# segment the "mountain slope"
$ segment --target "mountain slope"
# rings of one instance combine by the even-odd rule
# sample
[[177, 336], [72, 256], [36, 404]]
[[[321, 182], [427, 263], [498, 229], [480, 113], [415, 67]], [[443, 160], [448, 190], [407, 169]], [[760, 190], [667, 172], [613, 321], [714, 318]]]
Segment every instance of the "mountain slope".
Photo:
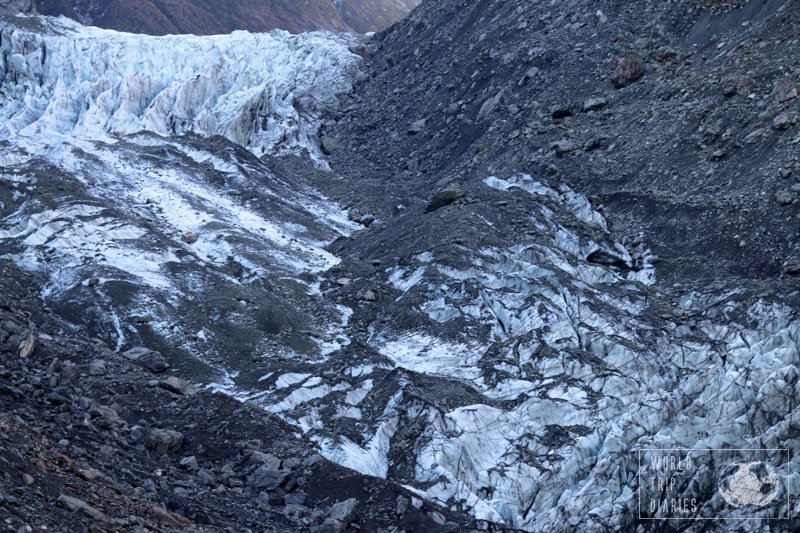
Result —
[[[348, 128], [366, 161], [352, 165], [354, 172], [381, 164], [380, 174], [396, 176], [392, 181], [414, 188], [420, 181], [443, 183], [467, 173], [477, 177], [504, 166], [558, 177], [614, 208], [620, 226], [649, 233], [669, 231], [673, 238], [655, 241], [663, 275], [702, 277], [720, 270], [742, 277], [776, 277], [797, 250], [797, 202], [792, 203], [796, 161], [792, 154], [793, 122], [798, 102], [796, 95], [797, 73], [781, 58], [772, 70], [766, 57], [782, 57], [784, 45], [792, 46], [798, 16], [778, 1], [748, 3], [748, 7], [728, 12], [699, 2], [644, 3], [645, 11], [611, 2], [572, 2], [566, 7], [541, 13], [539, 3], [483, 2], [465, 5], [455, 2], [425, 5], [391, 31], [376, 39], [371, 81], [358, 94], [368, 103], [337, 119]], [[630, 54], [644, 59], [645, 77], [617, 90], [609, 79], [620, 58]], [[716, 269], [707, 269], [692, 250], [709, 250]], [[412, 121], [427, 119], [426, 127], [419, 135], [406, 135]], [[393, 142], [383, 143], [373, 133], [376, 128], [390, 133]], [[346, 149], [341, 171], [349, 173], [352, 156]], [[777, 33], [767, 38], [765, 28], [774, 23]], [[580, 54], [570, 48], [577, 42]]]
[[38, 0], [33, 4], [38, 13], [54, 16], [65, 15], [83, 23], [123, 31], [158, 35], [184, 33], [203, 35], [228, 33], [240, 29], [256, 32], [283, 29], [294, 33], [317, 30], [369, 32], [385, 28], [406, 15], [418, 4], [420, 0], [346, 0], [340, 3], [329, 0], [305, 0], [299, 1], [273, 0], [220, 1], [198, 0], [149, 0], [133, 3], [121, 0], [102, 0], [98, 2], [85, 2], [77, 0]]

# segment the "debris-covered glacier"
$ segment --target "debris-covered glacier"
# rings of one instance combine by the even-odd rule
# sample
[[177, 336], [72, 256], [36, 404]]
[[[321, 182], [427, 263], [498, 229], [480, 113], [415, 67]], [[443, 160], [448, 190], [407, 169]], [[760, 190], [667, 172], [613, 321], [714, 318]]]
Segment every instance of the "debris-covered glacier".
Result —
[[[284, 34], [149, 38], [86, 28], [64, 20], [16, 18], [2, 21], [0, 171], [0, 242], [4, 254], [42, 277], [42, 296], [53, 309], [120, 350], [142, 343], [164, 348], [183, 375], [259, 406], [291, 423], [332, 460], [367, 474], [398, 480], [432, 502], [472, 512], [477, 517], [532, 531], [620, 530], [635, 524], [642, 450], [658, 448], [788, 448], [796, 442], [800, 323], [796, 311], [775, 296], [755, 298], [736, 291], [695, 290], [677, 297], [654, 287], [658, 273], [646, 242], [621, 239], [587, 197], [563, 185], [526, 174], [480, 176], [468, 204], [431, 213], [405, 212], [365, 230], [298, 176], [277, 175], [263, 154], [304, 153], [325, 166], [315, 140], [320, 113], [350, 88], [357, 64], [348, 38], [323, 34], [292, 36]], [[703, 508], [725, 516], [719, 496], [688, 474], [676, 497], [697, 498]], [[525, 215], [512, 221], [503, 208], [513, 202]], [[791, 499], [779, 512], [797, 513], [797, 502]], [[786, 489], [796, 493], [798, 477], [793, 474]]]
[[[282, 32], [204, 37], [186, 36], [150, 37], [84, 27], [72, 21], [39, 17], [5, 17], [0, 22], [0, 203], [2, 255], [41, 275], [41, 296], [61, 315], [120, 350], [142, 343], [181, 349], [189, 357], [172, 361], [177, 365], [200, 364], [190, 372], [228, 392], [238, 388], [233, 376], [255, 380], [256, 369], [245, 376], [232, 361], [267, 353], [283, 335], [293, 339], [283, 344], [291, 353], [334, 350], [344, 338], [324, 340], [326, 332], [340, 327], [343, 311], [316, 298], [317, 275], [340, 261], [324, 249], [327, 243], [356, 229], [343, 210], [298, 177], [280, 176], [259, 156], [292, 153], [320, 160], [316, 131], [322, 111], [336, 104], [338, 94], [349, 91], [359, 58], [348, 50], [356, 38], [326, 33], [294, 35]], [[296, 332], [318, 329], [322, 333], [310, 336]]]

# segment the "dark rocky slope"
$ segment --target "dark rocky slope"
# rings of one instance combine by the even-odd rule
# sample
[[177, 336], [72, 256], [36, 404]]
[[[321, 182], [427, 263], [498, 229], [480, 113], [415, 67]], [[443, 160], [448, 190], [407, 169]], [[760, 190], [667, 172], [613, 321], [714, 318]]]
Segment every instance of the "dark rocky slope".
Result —
[[424, 503], [394, 483], [364, 476], [326, 461], [294, 433], [293, 428], [256, 408], [250, 408], [224, 395], [201, 391], [162, 369], [156, 354], [140, 367], [107, 347], [100, 341], [65, 332], [72, 329], [42, 305], [27, 274], [5, 261], [0, 262], [0, 410], [0, 527], [4, 531], [50, 530], [55, 532], [108, 531], [238, 531], [340, 531], [347, 526], [367, 532], [398, 525], [409, 530], [469, 529], [470, 519]]
[[[769, 279], [795, 287], [794, 280], [780, 280], [788, 262], [798, 261], [800, 220], [800, 163], [796, 154], [799, 72], [790, 59], [798, 53], [800, 16], [790, 3], [777, 0], [745, 2], [566, 2], [551, 6], [536, 2], [482, 2], [428, 2], [404, 22], [373, 40], [372, 79], [358, 91], [359, 104], [332, 123], [329, 135], [342, 137], [346, 148], [333, 156], [342, 174], [363, 176], [360, 187], [374, 181], [391, 182], [391, 203], [408, 201], [421, 186], [432, 192], [450, 182], [472, 183], [486, 175], [512, 169], [557, 177], [604, 204], [616, 227], [634, 236], [642, 230], [660, 258], [659, 271], [664, 282], [706, 282], [722, 277]], [[616, 88], [611, 78], [619, 61], [627, 56], [643, 63], [643, 75]], [[409, 135], [412, 122], [426, 121], [418, 134]]]

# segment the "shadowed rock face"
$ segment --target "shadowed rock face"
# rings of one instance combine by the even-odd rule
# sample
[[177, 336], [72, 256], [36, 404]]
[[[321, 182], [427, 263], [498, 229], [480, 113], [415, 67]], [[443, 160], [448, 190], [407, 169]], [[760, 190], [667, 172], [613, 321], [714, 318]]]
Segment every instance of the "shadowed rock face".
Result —
[[323, 0], [222, 0], [148, 0], [133, 2], [122, 0], [101, 0], [97, 2], [87, 2], [83, 0], [15, 0], [5, 9], [6, 13], [38, 13], [55, 16], [64, 15], [85, 23], [116, 30], [157, 35], [189, 33], [203, 35], [226, 33], [239, 29], [260, 32], [276, 29], [283, 29], [294, 33], [317, 30], [368, 32], [383, 29], [407, 15], [421, 0], [345, 0], [341, 1]]
[[340, 0], [335, 3], [344, 23], [353, 30], [360, 33], [375, 31], [389, 26], [404, 17], [419, 4], [422, 0]]
[[33, 0], [6, 0], [0, 4], [0, 15], [9, 14], [23, 13], [27, 14], [36, 12]]

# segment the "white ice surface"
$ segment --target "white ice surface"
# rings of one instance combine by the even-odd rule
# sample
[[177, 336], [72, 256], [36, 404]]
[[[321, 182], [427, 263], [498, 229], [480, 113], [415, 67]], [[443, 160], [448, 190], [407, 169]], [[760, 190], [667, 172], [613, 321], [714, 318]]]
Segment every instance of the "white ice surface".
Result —
[[0, 81], [4, 89], [0, 94], [0, 140], [29, 136], [48, 131], [101, 140], [108, 135], [151, 131], [165, 136], [195, 133], [206, 136], [221, 135], [257, 154], [305, 151], [321, 163], [321, 153], [316, 140], [319, 110], [334, 103], [336, 94], [349, 92], [359, 58], [348, 50], [356, 38], [347, 35], [321, 32], [293, 35], [279, 30], [259, 35], [241, 31], [228, 35], [199, 37], [188, 35], [156, 37], [123, 33], [84, 26], [66, 19], [19, 17], [15, 22], [0, 24]]

